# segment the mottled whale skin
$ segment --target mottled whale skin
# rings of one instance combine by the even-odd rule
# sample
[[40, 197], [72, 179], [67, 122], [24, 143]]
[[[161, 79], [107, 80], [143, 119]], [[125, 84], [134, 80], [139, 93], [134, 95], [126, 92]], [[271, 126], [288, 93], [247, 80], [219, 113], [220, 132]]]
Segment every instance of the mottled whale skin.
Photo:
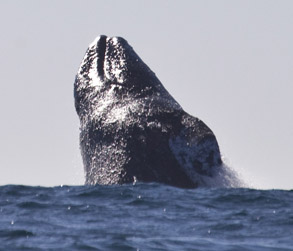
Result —
[[218, 144], [215, 135], [202, 121], [186, 113], [163, 86], [156, 76], [140, 58], [126, 40], [120, 37], [114, 37], [98, 36], [89, 46], [82, 61], [75, 80], [74, 87], [75, 107], [80, 120], [80, 146], [85, 172], [86, 184], [92, 185], [99, 184], [105, 185], [130, 183], [135, 181], [148, 182], [157, 182], [184, 188], [194, 188], [200, 186], [206, 186], [205, 178], [213, 176], [216, 169], [220, 168], [222, 163]]

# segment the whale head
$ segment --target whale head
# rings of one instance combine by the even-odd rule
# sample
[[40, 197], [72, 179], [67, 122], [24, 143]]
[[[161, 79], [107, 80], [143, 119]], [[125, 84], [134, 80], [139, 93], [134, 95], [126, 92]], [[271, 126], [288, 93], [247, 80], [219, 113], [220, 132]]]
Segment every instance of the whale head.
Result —
[[113, 37], [99, 36], [89, 45], [76, 76], [74, 86], [75, 106], [80, 119], [80, 146], [84, 164], [87, 184], [120, 184], [132, 182], [136, 176], [139, 181], [152, 182], [161, 182], [183, 187], [196, 187], [201, 184], [207, 185], [206, 177], [212, 177], [216, 167], [221, 166], [221, 158], [218, 144], [214, 134], [202, 121], [186, 113], [167, 91], [152, 71], [140, 58], [126, 40], [120, 37]]
[[120, 102], [128, 97], [135, 98], [144, 98], [158, 96], [179, 109], [181, 109], [179, 105], [171, 96], [163, 86], [157, 77], [136, 53], [126, 40], [120, 37], [108, 37], [103, 35], [98, 37], [90, 44], [80, 65], [75, 81], [74, 88], [75, 104], [76, 110], [80, 118], [87, 114], [92, 113], [90, 109], [100, 110], [101, 107], [105, 107], [105, 99], [111, 103]]

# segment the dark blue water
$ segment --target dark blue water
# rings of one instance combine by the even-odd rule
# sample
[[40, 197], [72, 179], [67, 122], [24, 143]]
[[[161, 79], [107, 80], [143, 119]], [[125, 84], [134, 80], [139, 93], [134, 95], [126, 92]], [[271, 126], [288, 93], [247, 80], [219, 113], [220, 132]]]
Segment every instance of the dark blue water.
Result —
[[182, 189], [156, 184], [138, 184], [118, 186], [68, 186], [47, 188], [43, 187], [15, 186], [0, 186], [0, 250], [7, 250], [176, 250], [293, 250], [293, 191], [277, 190], [227, 189]]

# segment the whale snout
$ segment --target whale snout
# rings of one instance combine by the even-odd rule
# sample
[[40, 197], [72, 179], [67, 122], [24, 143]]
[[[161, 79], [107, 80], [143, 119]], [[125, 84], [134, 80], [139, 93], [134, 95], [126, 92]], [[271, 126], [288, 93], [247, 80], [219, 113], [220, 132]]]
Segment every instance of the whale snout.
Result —
[[[110, 81], [113, 83], [125, 83], [130, 68], [133, 69], [133, 65], [139, 61], [141, 61], [127, 41], [121, 37], [108, 37], [104, 35], [99, 36], [90, 44], [83, 61], [80, 67], [80, 73], [84, 73], [88, 72], [90, 79], [98, 78], [101, 82], [105, 82]], [[134, 57], [136, 59], [133, 61]]]
[[89, 110], [93, 103], [96, 103], [100, 101], [100, 97], [106, 92], [118, 86], [127, 90], [134, 89], [143, 89], [145, 78], [147, 81], [150, 72], [149, 68], [142, 61], [125, 39], [118, 37], [109, 37], [102, 35], [96, 38], [89, 46], [80, 65], [75, 81], [74, 88], [75, 106], [79, 115], [83, 115], [82, 111]]
[[108, 37], [104, 35], [101, 35], [94, 40], [89, 46], [89, 51], [94, 54], [96, 54], [96, 62], [93, 62], [94, 66], [92, 67], [96, 67], [98, 77], [99, 77], [103, 80], [107, 79], [112, 80], [116, 77], [119, 81], [119, 73], [123, 72], [123, 67], [126, 63], [126, 56], [132, 48], [128, 44], [126, 40], [120, 37]]

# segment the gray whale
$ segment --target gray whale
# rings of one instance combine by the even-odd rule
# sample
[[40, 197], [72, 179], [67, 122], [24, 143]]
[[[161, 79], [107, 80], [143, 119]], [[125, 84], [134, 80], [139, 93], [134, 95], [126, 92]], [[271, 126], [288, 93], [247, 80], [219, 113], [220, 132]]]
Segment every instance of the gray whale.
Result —
[[140, 58], [126, 40], [120, 37], [113, 37], [99, 36], [89, 46], [82, 61], [75, 80], [74, 87], [75, 107], [80, 120], [80, 146], [85, 172], [86, 184], [101, 184], [105, 185], [130, 183], [135, 181], [164, 183], [170, 185], [187, 188], [193, 188], [206, 185], [204, 177], [212, 177], [222, 164], [219, 147], [215, 135], [202, 121], [186, 113], [168, 92], [150, 69]]

